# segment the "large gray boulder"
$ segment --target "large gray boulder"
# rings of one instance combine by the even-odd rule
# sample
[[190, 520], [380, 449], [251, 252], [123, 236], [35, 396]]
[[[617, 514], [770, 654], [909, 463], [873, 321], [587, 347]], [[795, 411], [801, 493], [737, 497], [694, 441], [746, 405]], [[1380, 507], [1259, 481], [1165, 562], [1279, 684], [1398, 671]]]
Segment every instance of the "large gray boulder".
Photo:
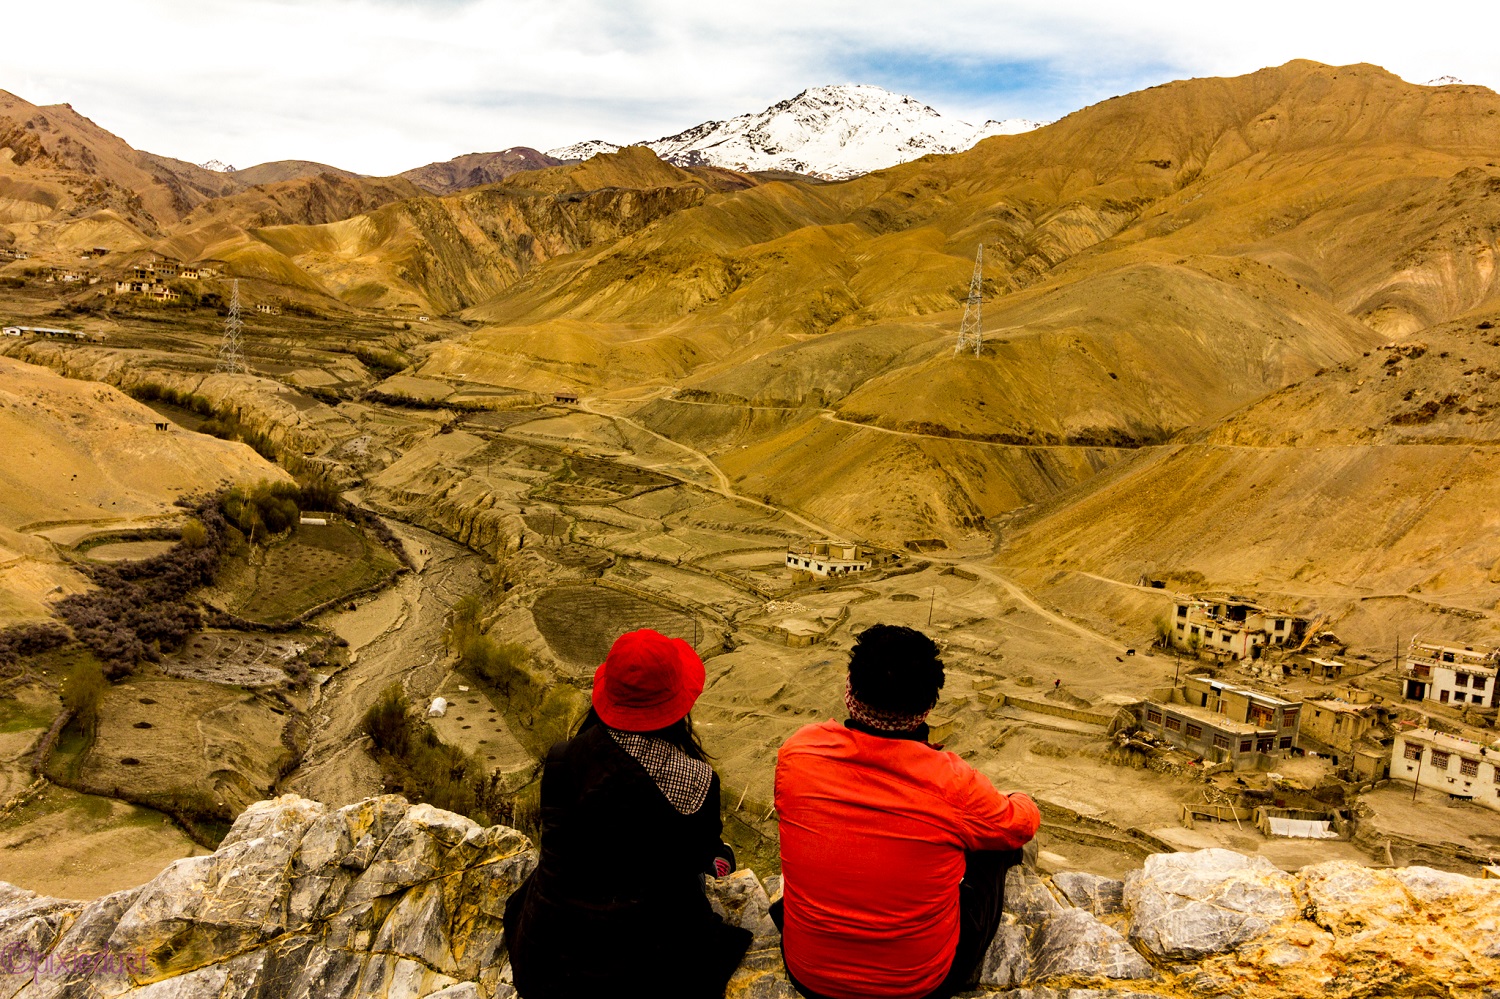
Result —
[[1209, 849], [1188, 853], [1151, 855], [1142, 870], [1131, 873], [1125, 883], [1124, 900], [1131, 919], [1129, 938], [1157, 957], [1175, 961], [1192, 960], [1234, 949], [1269, 932], [1276, 925], [1297, 915], [1301, 909], [1294, 892], [1295, 880], [1263, 857], [1249, 857], [1223, 849]]

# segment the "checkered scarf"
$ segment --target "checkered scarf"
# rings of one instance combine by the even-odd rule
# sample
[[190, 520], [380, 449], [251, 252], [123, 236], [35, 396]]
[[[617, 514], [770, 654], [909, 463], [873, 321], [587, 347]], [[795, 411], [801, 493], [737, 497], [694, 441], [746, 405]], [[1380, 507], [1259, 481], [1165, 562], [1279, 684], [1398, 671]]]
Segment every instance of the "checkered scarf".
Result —
[[664, 740], [635, 733], [621, 731], [605, 726], [614, 741], [642, 766], [666, 799], [682, 815], [694, 814], [704, 804], [713, 774], [712, 768], [704, 761], [693, 759], [676, 746]]
[[915, 729], [924, 722], [929, 712], [925, 711], [918, 713], [899, 713], [871, 707], [858, 699], [852, 689], [852, 681], [846, 681], [845, 704], [851, 718], [864, 725], [880, 731], [907, 732]]

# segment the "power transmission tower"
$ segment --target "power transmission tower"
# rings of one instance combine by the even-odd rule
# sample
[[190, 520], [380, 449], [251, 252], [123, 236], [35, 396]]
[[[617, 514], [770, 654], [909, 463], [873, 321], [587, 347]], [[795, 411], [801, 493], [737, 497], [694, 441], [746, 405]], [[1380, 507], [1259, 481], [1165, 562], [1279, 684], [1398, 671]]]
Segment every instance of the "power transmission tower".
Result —
[[971, 348], [976, 357], [980, 356], [982, 348], [981, 314], [982, 306], [982, 255], [983, 247], [982, 242], [978, 248], [968, 296], [955, 350], [955, 356]]
[[242, 342], [243, 324], [240, 317], [240, 302], [237, 278], [233, 283], [232, 296], [219, 350], [216, 371], [235, 373], [248, 373], [248, 367], [243, 357]]

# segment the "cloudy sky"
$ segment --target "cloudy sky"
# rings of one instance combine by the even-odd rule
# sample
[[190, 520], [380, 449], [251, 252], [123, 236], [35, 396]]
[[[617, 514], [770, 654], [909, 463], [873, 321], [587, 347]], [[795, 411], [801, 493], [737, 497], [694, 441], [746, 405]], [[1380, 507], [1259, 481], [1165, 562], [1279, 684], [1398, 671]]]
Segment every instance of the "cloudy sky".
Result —
[[624, 143], [667, 135], [704, 120], [755, 111], [812, 85], [853, 82], [884, 86], [976, 123], [988, 118], [1025, 117], [1049, 120], [1111, 96], [1181, 77], [1239, 74], [1300, 57], [1332, 63], [1373, 62], [1418, 83], [1447, 74], [1500, 90], [1500, 2], [1459, 0], [1438, 5], [1262, 0], [1252, 4], [1124, 0], [909, 0], [712, 2], [683, 0], [74, 0], [63, 8], [31, 0], [8, 0], [0, 17], [8, 41], [0, 61], [0, 87], [35, 103], [67, 103], [139, 148], [195, 161], [217, 158], [241, 166], [281, 158], [312, 159], [367, 173], [385, 174], [468, 152], [527, 145], [544, 149], [589, 137]]

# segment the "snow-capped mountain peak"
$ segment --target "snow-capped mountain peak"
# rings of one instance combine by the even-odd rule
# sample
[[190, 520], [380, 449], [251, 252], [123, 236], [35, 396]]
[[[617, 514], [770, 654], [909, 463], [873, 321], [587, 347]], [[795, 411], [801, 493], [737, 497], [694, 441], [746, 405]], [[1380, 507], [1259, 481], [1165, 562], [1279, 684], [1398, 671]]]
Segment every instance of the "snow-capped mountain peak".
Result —
[[558, 159], [568, 161], [577, 161], [586, 160], [601, 153], [612, 153], [617, 152], [623, 147], [603, 140], [591, 139], [547, 150], [545, 155]]
[[[643, 143], [664, 160], [680, 166], [710, 165], [743, 171], [785, 171], [841, 180], [930, 154], [959, 152], [990, 136], [1023, 132], [1040, 126], [1039, 122], [1017, 118], [988, 122], [978, 127], [941, 113], [918, 100], [871, 85], [846, 84], [811, 88], [756, 113], [747, 113], [725, 120], [704, 122], [676, 134]], [[548, 155], [567, 160], [585, 159], [599, 152], [615, 152], [619, 147], [596, 139], [547, 151]]]
[[217, 159], [211, 159], [198, 165], [200, 168], [214, 172], [225, 173], [234, 171], [235, 168], [231, 165]]
[[[709, 121], [680, 133], [645, 143], [664, 159], [679, 165], [710, 164], [743, 171], [782, 170], [840, 180], [929, 154], [958, 152], [991, 133], [944, 114], [917, 100], [870, 85], [845, 84], [810, 88], [759, 113], [744, 114], [724, 121]], [[1007, 122], [1014, 131], [1025, 130]]]

